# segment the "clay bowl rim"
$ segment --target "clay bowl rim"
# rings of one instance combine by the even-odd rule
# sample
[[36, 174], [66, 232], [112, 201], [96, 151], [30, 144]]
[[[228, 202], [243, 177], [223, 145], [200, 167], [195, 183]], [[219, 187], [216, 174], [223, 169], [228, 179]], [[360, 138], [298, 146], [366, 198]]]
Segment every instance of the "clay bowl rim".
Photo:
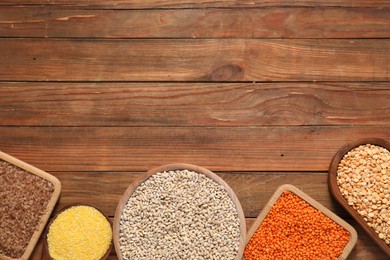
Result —
[[354, 140], [343, 145], [337, 152], [334, 156], [331, 162], [329, 167], [328, 182], [328, 186], [331, 194], [342, 207], [355, 219], [358, 224], [385, 253], [390, 257], [390, 247], [381, 239], [379, 237], [373, 229], [367, 225], [362, 216], [350, 206], [348, 205], [347, 201], [343, 196], [340, 191], [337, 182], [337, 169], [339, 163], [346, 153], [355, 148], [361, 145], [370, 144], [380, 146], [390, 150], [390, 143], [383, 139], [370, 137], [372, 138], [363, 138]]
[[[96, 207], [90, 204], [84, 203], [76, 203], [74, 204], [70, 204], [60, 209], [53, 217], [48, 224], [45, 230], [43, 242], [44, 243], [43, 248], [43, 259], [48, 260], [52, 260], [54, 259], [50, 256], [48, 243], [47, 238], [48, 232], [50, 227], [53, 222], [58, 216], [60, 214], [70, 208], [78, 206], [87, 206], [95, 209], [99, 211], [106, 219], [109, 223], [111, 227], [111, 231], [113, 236], [113, 223], [111, 220], [103, 211]], [[100, 260], [104, 260], [107, 259], [111, 252], [114, 246], [113, 239], [113, 237], [110, 242], [110, 246], [109, 247], [105, 253]]]
[[131, 183], [122, 196], [117, 206], [114, 219], [113, 228], [113, 235], [114, 245], [117, 256], [119, 260], [123, 260], [122, 254], [120, 250], [119, 239], [119, 231], [120, 223], [119, 225], [120, 218], [122, 211], [126, 204], [128, 200], [139, 185], [150, 177], [156, 173], [165, 171], [176, 170], [189, 170], [197, 172], [205, 175], [219, 184], [223, 185], [229, 196], [233, 202], [237, 211], [240, 224], [240, 241], [238, 253], [236, 257], [236, 260], [242, 259], [246, 243], [246, 223], [244, 213], [241, 204], [238, 199], [236, 195], [229, 185], [221, 178], [213, 172], [203, 167], [198, 166], [193, 164], [179, 163], [173, 163], [156, 167], [151, 169]]

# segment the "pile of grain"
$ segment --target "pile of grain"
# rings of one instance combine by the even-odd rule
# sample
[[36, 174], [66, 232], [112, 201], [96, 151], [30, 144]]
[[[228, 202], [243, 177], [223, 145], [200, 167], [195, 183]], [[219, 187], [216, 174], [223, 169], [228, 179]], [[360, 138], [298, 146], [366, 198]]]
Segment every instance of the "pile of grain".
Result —
[[30, 173], [14, 165], [0, 159], [0, 254], [13, 258], [21, 257], [25, 250], [32, 236], [39, 224], [41, 218], [45, 212], [49, 201], [54, 191], [54, 187], [52, 183], [40, 177]]
[[349, 240], [350, 235], [348, 231], [317, 209], [295, 194], [289, 191], [285, 191], [278, 199], [272, 207], [248, 243], [244, 253], [246, 260], [273, 259], [338, 259]]
[[100, 211], [90, 206], [84, 205], [77, 205], [66, 209], [59, 214], [50, 225], [47, 237], [48, 248], [50, 256], [55, 260], [58, 259], [75, 259], [80, 260], [101, 259], [110, 247], [112, 238], [112, 231], [110, 223]]
[[238, 253], [240, 237], [240, 224], [237, 211], [233, 202], [224, 187], [202, 174], [187, 170], [179, 170], [156, 173], [145, 181], [137, 188], [129, 199], [122, 213], [120, 220], [120, 233], [119, 238], [120, 250], [124, 259], [235, 259]]
[[390, 245], [390, 152], [386, 148], [370, 144], [358, 146], [350, 151], [343, 157], [338, 166], [337, 175], [337, 181], [340, 191], [350, 206], [354, 208], [364, 219], [369, 227], [373, 228], [380, 238], [388, 245]]

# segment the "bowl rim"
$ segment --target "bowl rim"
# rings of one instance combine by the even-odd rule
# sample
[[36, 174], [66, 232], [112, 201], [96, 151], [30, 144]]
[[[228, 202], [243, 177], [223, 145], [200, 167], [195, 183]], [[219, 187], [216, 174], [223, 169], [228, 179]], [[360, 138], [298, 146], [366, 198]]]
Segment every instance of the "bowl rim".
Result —
[[356, 139], [343, 145], [337, 152], [334, 156], [331, 162], [329, 167], [328, 182], [328, 187], [332, 196], [355, 220], [358, 224], [385, 253], [390, 257], [390, 246], [388, 245], [381, 239], [379, 237], [372, 228], [367, 225], [363, 218], [356, 210], [349, 206], [347, 201], [341, 193], [338, 186], [337, 181], [337, 171], [338, 165], [346, 153], [355, 148], [361, 145], [370, 144], [380, 146], [385, 148], [390, 151], [390, 143], [383, 139], [379, 138], [370, 137], [368, 138], [364, 138]]
[[308, 203], [314, 208], [318, 210], [339, 225], [349, 232], [350, 238], [348, 242], [345, 246], [343, 250], [338, 259], [346, 259], [351, 252], [355, 245], [357, 241], [358, 236], [356, 230], [349, 224], [344, 220], [331, 211], [320, 203], [298, 188], [293, 185], [289, 184], [284, 184], [279, 186], [273, 194], [259, 214], [255, 221], [248, 232], [247, 237], [247, 245], [250, 240], [271, 209], [279, 198], [285, 191], [289, 191]]
[[[106, 219], [109, 223], [111, 228], [112, 236], [113, 234], [113, 224], [111, 220], [103, 211], [96, 207], [90, 204], [86, 203], [73, 203], [75, 204], [70, 204], [62, 208], [55, 214], [46, 227], [43, 239], [43, 246], [42, 259], [45, 260], [52, 260], [54, 259], [50, 256], [48, 243], [47, 238], [47, 234], [48, 236], [49, 229], [54, 220], [63, 212], [73, 207], [81, 206], [85, 206], [93, 208], [100, 212]], [[114, 245], [113, 242], [113, 237], [110, 242], [109, 248], [107, 249], [105, 253], [100, 260], [104, 260], [107, 259], [110, 254], [112, 250]]]
[[120, 250], [119, 237], [120, 218], [123, 210], [128, 200], [139, 185], [145, 181], [153, 175], [159, 172], [175, 170], [190, 170], [199, 173], [203, 174], [213, 180], [219, 184], [223, 185], [229, 196], [233, 202], [237, 211], [238, 216], [240, 224], [240, 239], [239, 250], [235, 260], [241, 260], [242, 258], [245, 246], [246, 232], [246, 223], [244, 213], [241, 205], [236, 195], [229, 185], [221, 178], [213, 172], [207, 169], [193, 164], [181, 163], [173, 163], [156, 167], [151, 169], [142, 175], [132, 182], [123, 194], [117, 206], [114, 219], [113, 230], [113, 237], [115, 249], [118, 259], [122, 260], [123, 258]]

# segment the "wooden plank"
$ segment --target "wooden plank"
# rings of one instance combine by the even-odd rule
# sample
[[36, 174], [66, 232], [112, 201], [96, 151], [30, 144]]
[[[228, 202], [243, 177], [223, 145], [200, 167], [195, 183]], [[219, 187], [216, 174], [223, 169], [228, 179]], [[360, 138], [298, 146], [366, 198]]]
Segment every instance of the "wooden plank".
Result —
[[247, 8], [260, 7], [265, 7], [304, 6], [335, 6], [358, 7], [390, 7], [390, 2], [387, 0], [372, 0], [368, 1], [364, 0], [301, 0], [297, 1], [291, 0], [254, 0], [250, 1], [246, 0], [231, 1], [227, 0], [199, 0], [195, 1], [187, 0], [173, 0], [169, 1], [153, 0], [146, 1], [138, 0], [134, 1], [126, 0], [83, 0], [82, 2], [77, 0], [1, 0], [0, 5], [51, 5], [70, 6], [80, 8], [98, 8], [121, 9], [140, 9], [144, 8], [148, 9], [153, 8], [196, 8], [219, 7], [243, 7]]
[[32, 260], [41, 260], [42, 258], [43, 241], [42, 235], [38, 241], [29, 259]]
[[91, 84], [76, 83], [0, 83], [0, 125], [7, 126], [247, 126], [302, 125], [390, 125], [390, 83], [370, 83], [366, 84], [336, 83], [317, 84], [287, 83], [258, 84], [246, 83], [237, 84], [153, 83], [134, 83], [130, 84], [112, 83]]
[[204, 40], [69, 40], [47, 39], [0, 39], [0, 80], [35, 81], [153, 81], [341, 81], [385, 81], [390, 79], [390, 40], [256, 40], [248, 39], [236, 40], [232, 39]]
[[276, 8], [254, 9], [184, 9], [162, 10], [76, 10], [51, 7], [0, 7], [0, 37], [55, 37], [130, 38], [390, 38], [390, 8]]
[[374, 137], [390, 140], [390, 126], [342, 126], [338, 127], [320, 126], [307, 127], [303, 126], [295, 127], [146, 127], [5, 127], [0, 127], [0, 150], [47, 171], [143, 171], [155, 166], [177, 162], [190, 163], [205, 167], [211, 170], [224, 171], [326, 171], [334, 154], [346, 143], [357, 138]]

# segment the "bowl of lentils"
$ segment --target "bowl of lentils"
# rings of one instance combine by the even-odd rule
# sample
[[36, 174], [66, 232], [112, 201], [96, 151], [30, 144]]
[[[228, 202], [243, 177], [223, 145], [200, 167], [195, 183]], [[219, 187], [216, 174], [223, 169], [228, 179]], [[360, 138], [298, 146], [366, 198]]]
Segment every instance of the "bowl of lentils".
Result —
[[188, 164], [169, 164], [152, 169], [131, 184], [121, 198], [116, 210], [113, 227], [113, 238], [116, 252], [119, 259], [238, 259], [242, 258], [245, 245], [246, 231], [245, 219], [241, 205], [232, 189], [219, 177], [214, 173], [204, 168]]
[[247, 239], [247, 244], [244, 252], [245, 260], [273, 259], [346, 259], [351, 252], [357, 241], [357, 234], [354, 228], [342, 219], [318, 202], [298, 188], [289, 184], [284, 184], [278, 188], [260, 213], [248, 232]]
[[346, 144], [336, 153], [330, 165], [329, 172], [329, 188], [332, 195], [347, 211], [387, 255], [390, 256], [390, 151], [390, 143], [382, 139], [376, 138], [365, 138], [356, 140]]

